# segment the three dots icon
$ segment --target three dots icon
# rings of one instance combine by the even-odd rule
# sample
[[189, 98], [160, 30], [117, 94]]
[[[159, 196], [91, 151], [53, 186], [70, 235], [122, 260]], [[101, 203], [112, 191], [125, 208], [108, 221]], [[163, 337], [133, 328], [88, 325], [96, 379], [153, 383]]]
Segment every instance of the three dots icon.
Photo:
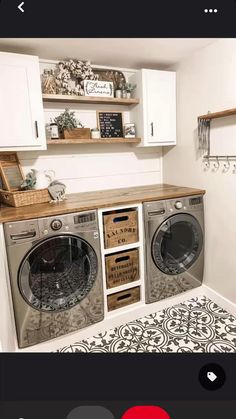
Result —
[[205, 14], [210, 13], [217, 13], [218, 11], [218, 9], [214, 8], [216, 9], [204, 9], [204, 13], [207, 13]]

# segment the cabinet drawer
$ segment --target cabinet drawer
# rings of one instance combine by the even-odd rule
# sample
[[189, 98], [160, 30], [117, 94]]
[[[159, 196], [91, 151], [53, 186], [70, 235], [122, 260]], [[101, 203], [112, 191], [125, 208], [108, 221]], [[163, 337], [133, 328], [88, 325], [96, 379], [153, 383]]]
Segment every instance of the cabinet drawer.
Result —
[[132, 304], [136, 303], [140, 301], [140, 287], [134, 287], [121, 292], [116, 293], [112, 294], [107, 297], [108, 311], [112, 311], [123, 307]]
[[104, 233], [104, 240], [105, 248], [110, 248], [127, 244], [134, 243], [138, 241], [138, 213], [136, 209], [132, 210], [113, 211], [103, 215]]
[[124, 252], [121, 252], [111, 255], [105, 257], [106, 271], [106, 284], [108, 288], [116, 287], [127, 283], [135, 281], [139, 279], [139, 252], [137, 248], [133, 250]]

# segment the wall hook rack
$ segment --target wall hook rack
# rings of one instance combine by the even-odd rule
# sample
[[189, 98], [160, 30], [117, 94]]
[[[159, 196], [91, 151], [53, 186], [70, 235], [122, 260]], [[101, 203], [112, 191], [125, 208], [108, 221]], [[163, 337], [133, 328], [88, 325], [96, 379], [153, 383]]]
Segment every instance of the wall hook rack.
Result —
[[215, 172], [219, 169], [221, 161], [222, 162], [224, 162], [223, 167], [223, 173], [227, 173], [230, 169], [231, 165], [231, 162], [234, 162], [233, 167], [233, 173], [236, 173], [236, 156], [212, 155], [207, 155], [203, 156], [203, 161], [205, 166], [205, 170], [211, 169], [210, 168], [210, 163], [213, 162], [213, 171], [215, 171]]
[[210, 155], [210, 130], [211, 120], [214, 119], [225, 117], [229, 116], [236, 115], [236, 108], [226, 110], [213, 113], [212, 114], [209, 110], [208, 113], [204, 115], [198, 116], [198, 132], [199, 144], [200, 148], [207, 151], [207, 155], [203, 156], [203, 161], [206, 162], [206, 167], [210, 165], [210, 161], [215, 160], [218, 167], [219, 161], [225, 161], [224, 165], [225, 171], [228, 171], [230, 167], [230, 161], [236, 161], [236, 155]]

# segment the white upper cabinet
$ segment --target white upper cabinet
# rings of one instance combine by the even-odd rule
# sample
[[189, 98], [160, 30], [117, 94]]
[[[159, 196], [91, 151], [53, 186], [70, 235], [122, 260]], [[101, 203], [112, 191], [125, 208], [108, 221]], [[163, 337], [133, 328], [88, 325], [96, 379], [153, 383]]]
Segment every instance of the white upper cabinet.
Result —
[[135, 106], [131, 112], [131, 122], [135, 122], [137, 131], [137, 136], [142, 138], [141, 146], [157, 146], [172, 145], [176, 144], [176, 72], [142, 69], [137, 72], [130, 80], [130, 82], [137, 84], [136, 92], [136, 96], [140, 98], [140, 104]]
[[0, 52], [0, 124], [1, 128], [0, 141], [0, 151], [23, 150], [41, 150], [46, 149], [46, 139], [41, 88], [39, 64], [38, 57], [25, 55]]

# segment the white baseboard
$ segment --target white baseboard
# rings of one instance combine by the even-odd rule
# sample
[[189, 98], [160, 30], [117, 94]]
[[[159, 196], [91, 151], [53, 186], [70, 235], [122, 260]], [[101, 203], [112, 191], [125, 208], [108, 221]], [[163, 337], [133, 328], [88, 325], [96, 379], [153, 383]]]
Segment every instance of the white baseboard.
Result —
[[214, 290], [206, 285], [202, 285], [202, 287], [201, 287], [203, 295], [204, 295], [213, 301], [217, 304], [222, 308], [229, 312], [231, 314], [236, 317], [236, 304], [231, 301]]

